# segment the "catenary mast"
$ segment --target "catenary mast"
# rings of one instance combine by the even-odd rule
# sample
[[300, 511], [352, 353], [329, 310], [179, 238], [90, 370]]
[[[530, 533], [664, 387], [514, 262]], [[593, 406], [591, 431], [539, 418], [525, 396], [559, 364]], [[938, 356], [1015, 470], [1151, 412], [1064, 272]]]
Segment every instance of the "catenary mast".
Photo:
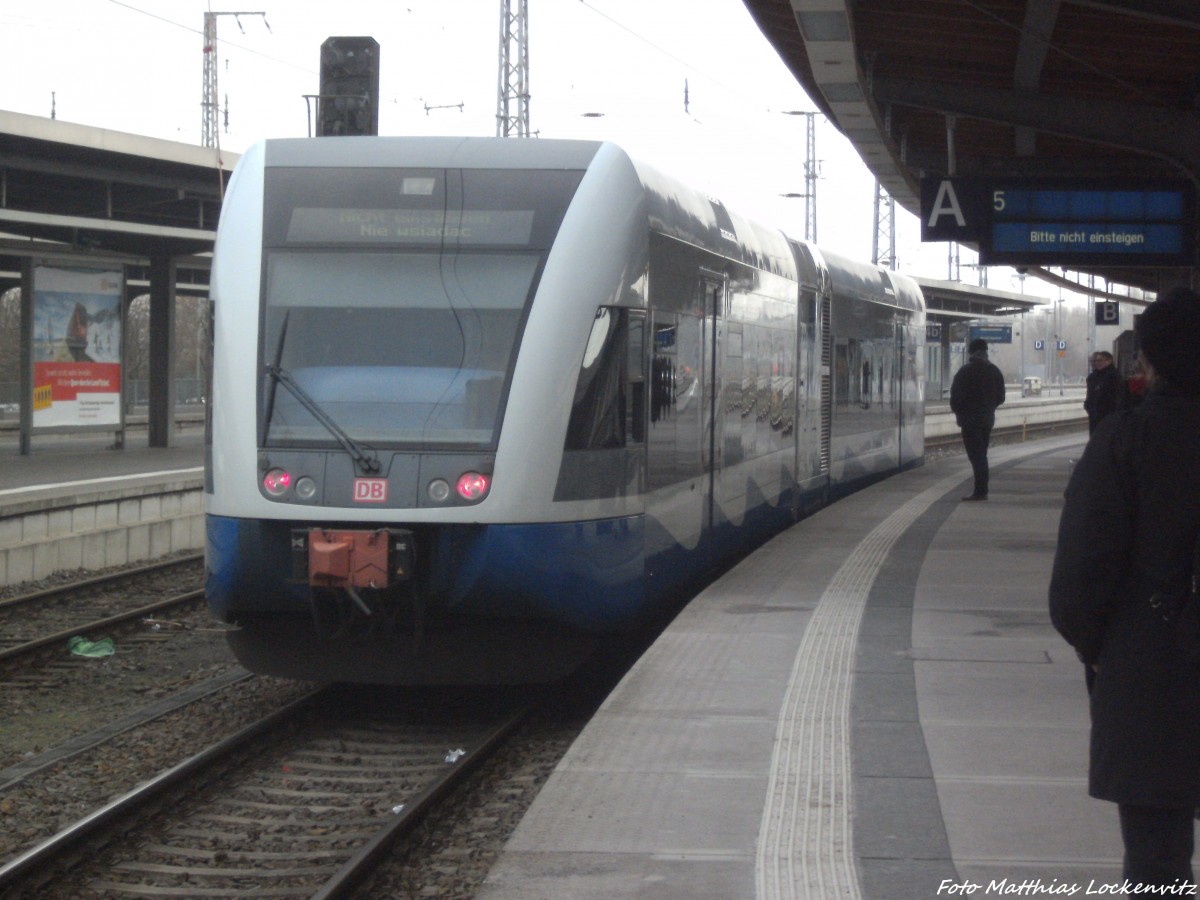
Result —
[[529, 101], [528, 0], [501, 0], [498, 92], [497, 109], [497, 137], [530, 137]]
[[218, 90], [217, 17], [223, 15], [233, 15], [241, 28], [239, 17], [245, 15], [262, 16], [266, 25], [266, 13], [262, 11], [248, 12], [210, 12], [204, 12], [203, 58], [202, 113], [201, 147], [216, 147], [218, 143], [218, 113], [219, 109]]

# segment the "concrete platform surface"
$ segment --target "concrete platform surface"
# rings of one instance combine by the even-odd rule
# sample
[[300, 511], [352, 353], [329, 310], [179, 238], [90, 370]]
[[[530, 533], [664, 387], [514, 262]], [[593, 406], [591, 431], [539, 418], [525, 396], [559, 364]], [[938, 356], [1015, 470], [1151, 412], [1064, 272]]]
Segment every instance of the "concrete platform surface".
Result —
[[198, 479], [202, 476], [204, 460], [203, 427], [192, 427], [176, 431], [175, 446], [168, 448], [149, 448], [145, 429], [132, 429], [127, 432], [124, 449], [112, 449], [114, 435], [110, 432], [34, 435], [30, 454], [20, 455], [17, 435], [13, 432], [0, 434], [0, 510], [6, 502], [17, 502], [24, 491], [68, 484], [134, 476], [154, 475], [167, 471], [185, 472]]
[[911, 898], [1061, 895], [1112, 892], [1120, 882], [1121, 845], [1115, 807], [1086, 796], [1088, 717], [1082, 667], [1048, 622], [1046, 595], [1063, 488], [1087, 436], [1070, 436], [992, 449], [992, 499], [984, 504], [962, 504], [971, 474], [964, 458], [945, 460], [885, 481], [828, 508], [776, 538], [695, 599], [616, 688], [554, 772], [493, 868], [481, 893], [486, 900], [546, 898]]
[[129, 432], [123, 449], [111, 449], [113, 433], [93, 433], [36, 436], [30, 453], [21, 455], [13, 433], [0, 442], [0, 587], [38, 581], [58, 572], [99, 569], [156, 559], [177, 552], [199, 550], [204, 544], [203, 491], [203, 431], [198, 428], [181, 433], [172, 448], [149, 448], [144, 430]]

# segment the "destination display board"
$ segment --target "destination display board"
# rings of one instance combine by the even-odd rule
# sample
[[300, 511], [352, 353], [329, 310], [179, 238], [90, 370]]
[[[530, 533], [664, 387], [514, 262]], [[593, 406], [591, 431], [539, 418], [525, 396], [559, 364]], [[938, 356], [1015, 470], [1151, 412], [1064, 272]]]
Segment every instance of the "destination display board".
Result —
[[982, 339], [991, 344], [1012, 344], [1012, 325], [984, 324], [972, 324], [969, 328], [969, 340]]
[[1055, 180], [964, 178], [930, 178], [922, 181], [922, 240], [976, 243], [982, 264], [1029, 265], [1194, 265], [1196, 261], [1196, 202], [1194, 186], [1182, 180], [1111, 180], [1083, 179]]

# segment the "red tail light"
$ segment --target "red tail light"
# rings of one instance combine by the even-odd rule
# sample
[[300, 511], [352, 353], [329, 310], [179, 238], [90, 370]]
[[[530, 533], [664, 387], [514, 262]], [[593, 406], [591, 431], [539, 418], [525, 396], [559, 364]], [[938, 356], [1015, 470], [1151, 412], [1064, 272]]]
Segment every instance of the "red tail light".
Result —
[[263, 479], [263, 486], [267, 493], [273, 496], [282, 496], [290, 488], [292, 481], [292, 477], [290, 473], [282, 469], [274, 468], [266, 473]]
[[490, 476], [480, 473], [468, 472], [459, 477], [456, 483], [456, 489], [460, 497], [469, 501], [479, 501], [486, 495], [490, 486]]

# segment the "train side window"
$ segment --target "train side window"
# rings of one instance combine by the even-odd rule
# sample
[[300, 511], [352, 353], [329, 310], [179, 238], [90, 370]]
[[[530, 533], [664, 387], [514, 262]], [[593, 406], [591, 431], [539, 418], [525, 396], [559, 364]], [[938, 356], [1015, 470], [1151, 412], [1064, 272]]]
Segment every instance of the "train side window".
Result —
[[656, 321], [654, 328], [654, 352], [651, 368], [652, 374], [650, 412], [650, 421], [654, 423], [670, 418], [675, 406], [676, 368], [675, 364], [678, 332], [677, 322], [672, 318], [667, 322]]
[[565, 450], [596, 450], [620, 448], [644, 441], [645, 380], [641, 366], [644, 338], [644, 314], [618, 308], [601, 307], [597, 311], [582, 361], [566, 435]]
[[646, 403], [647, 387], [645, 369], [645, 349], [646, 315], [643, 311], [622, 310], [627, 319], [627, 351], [625, 379], [627, 383], [629, 396], [627, 432], [631, 443], [639, 444], [645, 442], [646, 422]]

